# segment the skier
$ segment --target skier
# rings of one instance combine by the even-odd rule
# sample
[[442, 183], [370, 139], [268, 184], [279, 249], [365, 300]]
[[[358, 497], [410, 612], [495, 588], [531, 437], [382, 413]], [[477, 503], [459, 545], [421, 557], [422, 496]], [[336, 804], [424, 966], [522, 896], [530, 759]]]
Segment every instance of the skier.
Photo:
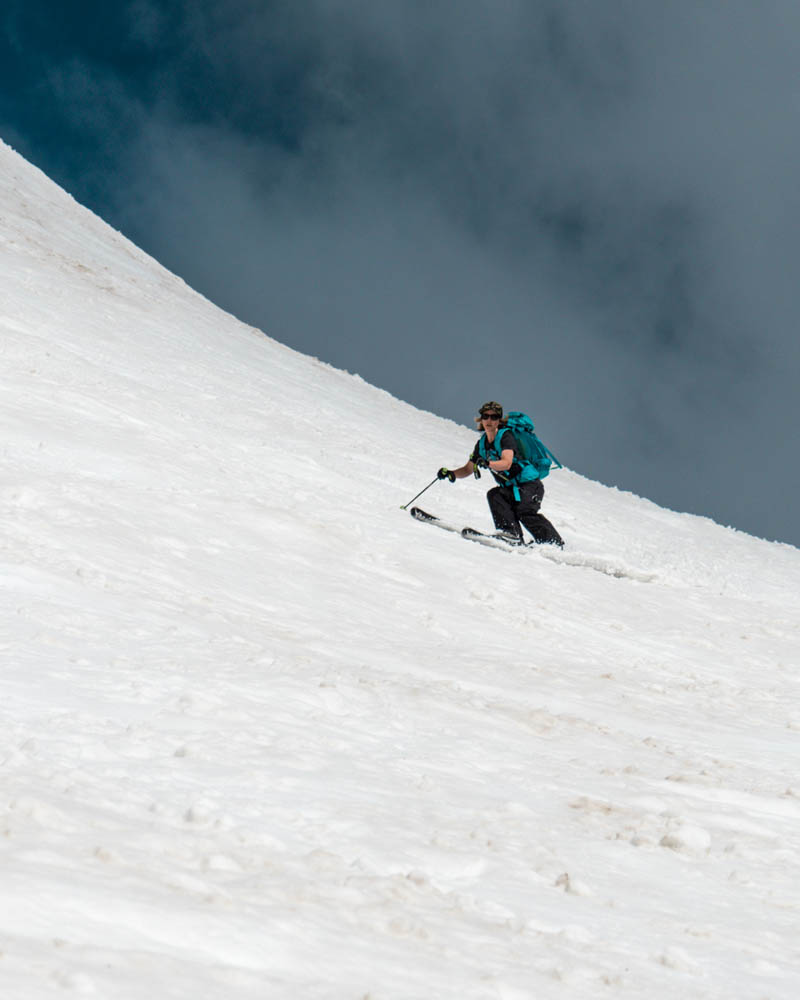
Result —
[[483, 433], [467, 462], [458, 469], [452, 470], [442, 467], [437, 474], [438, 479], [448, 479], [451, 483], [474, 474], [479, 475], [478, 469], [485, 468], [490, 471], [499, 485], [489, 490], [487, 499], [496, 529], [518, 544], [523, 544], [522, 524], [539, 544], [554, 544], [563, 548], [563, 540], [553, 525], [539, 511], [544, 492], [543, 483], [530, 466], [526, 468], [517, 461], [517, 443], [511, 430], [507, 429], [502, 406], [494, 400], [482, 405], [475, 423]]

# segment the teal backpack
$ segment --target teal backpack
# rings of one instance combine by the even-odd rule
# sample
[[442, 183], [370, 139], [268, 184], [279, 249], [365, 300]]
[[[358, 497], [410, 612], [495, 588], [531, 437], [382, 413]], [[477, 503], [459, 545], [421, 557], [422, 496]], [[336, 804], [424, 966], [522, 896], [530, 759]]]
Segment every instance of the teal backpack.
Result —
[[[549, 473], [552, 467], [563, 468], [560, 462], [536, 435], [532, 419], [524, 413], [517, 411], [512, 411], [507, 414], [507, 422], [505, 427], [498, 429], [497, 443], [506, 429], [512, 431], [517, 443], [516, 461], [523, 467], [513, 482], [515, 487], [519, 484], [545, 478]], [[484, 433], [479, 443], [480, 456], [487, 459], [499, 458], [498, 449], [493, 445], [489, 446]], [[494, 452], [490, 456], [489, 451]]]

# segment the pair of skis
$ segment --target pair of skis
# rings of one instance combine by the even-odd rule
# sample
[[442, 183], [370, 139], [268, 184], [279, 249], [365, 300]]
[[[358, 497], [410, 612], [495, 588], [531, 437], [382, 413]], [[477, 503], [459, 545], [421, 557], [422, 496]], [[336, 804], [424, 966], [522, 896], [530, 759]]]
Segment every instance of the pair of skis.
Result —
[[488, 534], [469, 527], [459, 527], [449, 523], [417, 507], [412, 507], [409, 512], [414, 518], [423, 522], [434, 525], [445, 530], [460, 534], [464, 538], [488, 546], [507, 550], [527, 547], [525, 542], [515, 540], [513, 536], [502, 533]]
[[414, 506], [409, 512], [415, 519], [458, 534], [467, 539], [488, 546], [502, 549], [506, 551], [537, 549], [539, 555], [552, 562], [562, 565], [594, 570], [607, 576], [631, 580], [641, 583], [648, 583], [658, 578], [656, 573], [621, 565], [603, 556], [575, 552], [565, 553], [554, 545], [537, 545], [533, 542], [518, 542], [510, 535], [484, 533], [468, 527], [460, 527], [445, 521]]

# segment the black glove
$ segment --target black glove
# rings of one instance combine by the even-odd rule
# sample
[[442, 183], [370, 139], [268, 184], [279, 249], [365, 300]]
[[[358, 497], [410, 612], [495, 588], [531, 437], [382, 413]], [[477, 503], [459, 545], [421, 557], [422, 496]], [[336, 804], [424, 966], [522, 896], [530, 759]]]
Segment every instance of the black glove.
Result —
[[488, 461], [484, 458], [477, 455], [474, 455], [472, 459], [474, 466], [479, 469], [488, 469], [489, 465]]
[[444, 467], [443, 467], [438, 470], [437, 475], [438, 480], [448, 479], [452, 483], [454, 483], [456, 478], [454, 472]]

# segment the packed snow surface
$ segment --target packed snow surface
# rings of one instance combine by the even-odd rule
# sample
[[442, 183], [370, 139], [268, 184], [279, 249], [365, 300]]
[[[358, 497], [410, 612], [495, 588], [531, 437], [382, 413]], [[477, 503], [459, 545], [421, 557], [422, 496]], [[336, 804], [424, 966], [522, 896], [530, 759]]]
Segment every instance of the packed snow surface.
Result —
[[[357, 378], [292, 351], [215, 308], [77, 204], [5, 146], [0, 146], [0, 346], [3, 426], [0, 489], [0, 713], [0, 994], [12, 1000], [82, 995], [121, 1000], [527, 1000], [607, 997], [796, 999], [800, 993], [800, 709], [798, 698], [800, 551], [680, 514], [565, 471], [550, 475], [544, 509], [568, 543], [565, 551], [500, 552], [417, 522], [400, 509], [443, 465], [461, 464], [476, 438], [471, 430], [412, 408]], [[432, 486], [419, 505], [458, 523], [489, 529], [485, 477]], [[545, 440], [559, 455], [558, 429], [537, 411], [533, 378], [530, 399], [505, 402], [533, 412]], [[465, 423], [481, 400], [465, 400]]]

